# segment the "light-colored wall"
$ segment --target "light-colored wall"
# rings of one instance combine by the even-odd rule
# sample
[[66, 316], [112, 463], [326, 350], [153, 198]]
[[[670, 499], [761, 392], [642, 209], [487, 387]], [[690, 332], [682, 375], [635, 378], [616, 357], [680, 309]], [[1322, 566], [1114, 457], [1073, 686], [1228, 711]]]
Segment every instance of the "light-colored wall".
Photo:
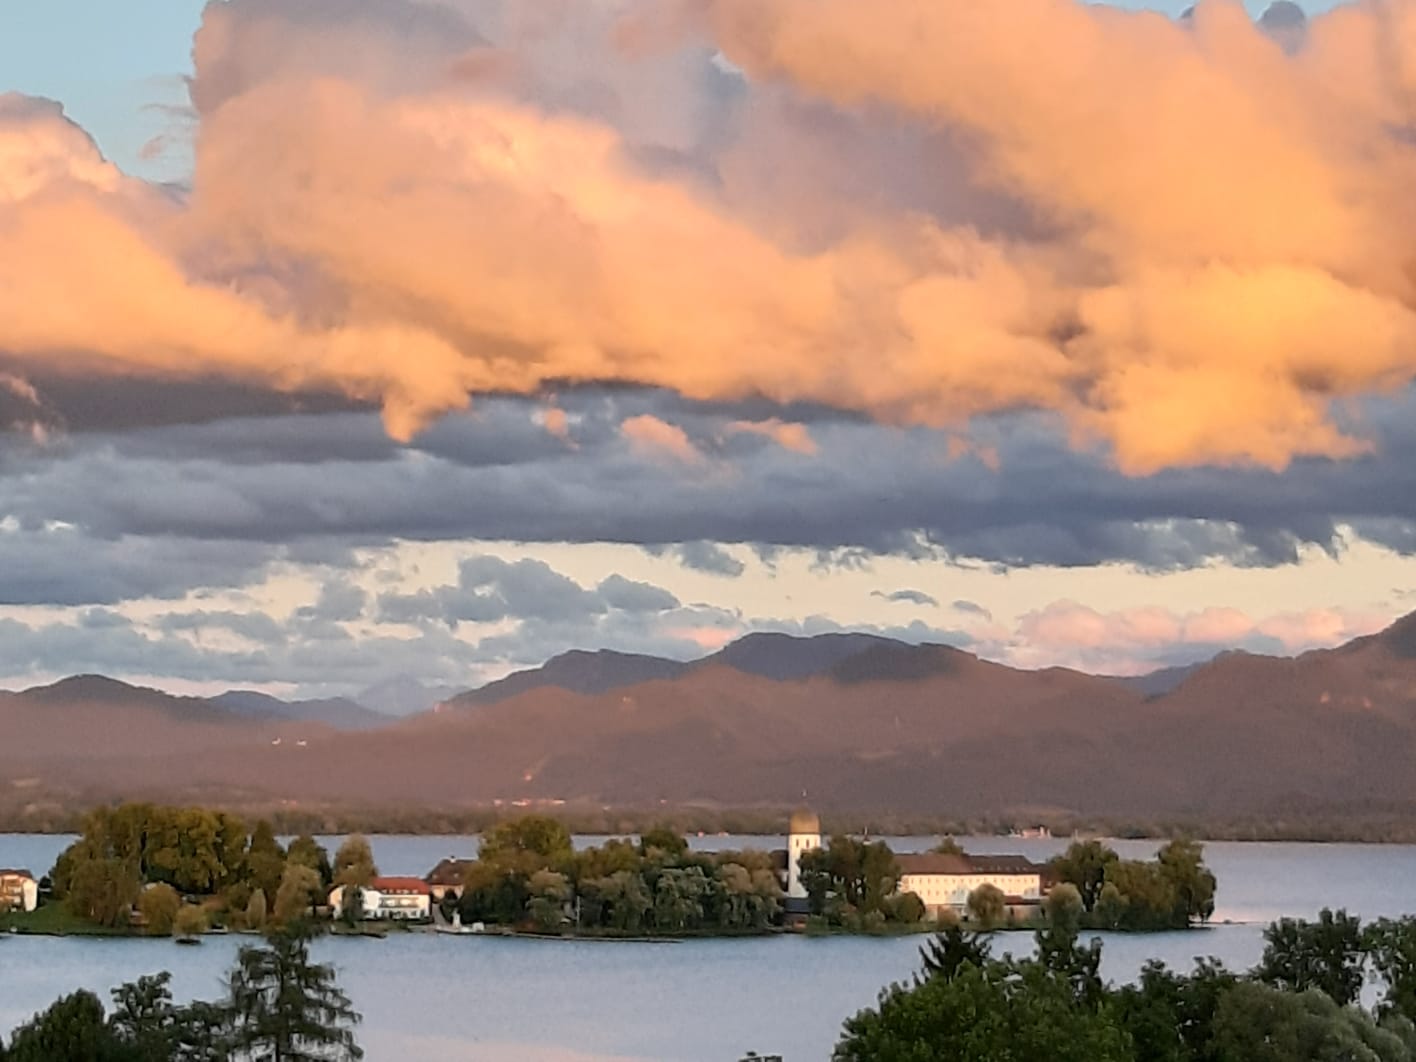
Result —
[[[420, 894], [407, 895], [394, 893], [386, 895], [374, 889], [366, 888], [363, 892], [363, 920], [391, 919], [416, 920], [428, 919], [431, 915], [431, 896]], [[337, 918], [343, 913], [343, 887], [336, 887], [329, 895], [329, 904]]]
[[[9, 887], [6, 891], [13, 891], [15, 881], [19, 881], [19, 908], [27, 913], [35, 910], [38, 904], [38, 885], [36, 881], [28, 878], [18, 879], [7, 876], [6, 883]], [[0, 900], [0, 909], [9, 901]]]
[[899, 885], [900, 892], [915, 892], [929, 909], [947, 906], [961, 908], [966, 905], [969, 895], [984, 884], [991, 884], [1008, 896], [1016, 896], [1031, 900], [1041, 899], [1041, 882], [1039, 874], [1021, 875], [996, 875], [982, 874], [960, 875], [930, 874], [907, 874], [902, 876]]
[[819, 834], [790, 834], [788, 840], [788, 878], [787, 897], [802, 899], [807, 898], [807, 893], [801, 881], [799, 860], [801, 856], [807, 852], [821, 847], [821, 838]]

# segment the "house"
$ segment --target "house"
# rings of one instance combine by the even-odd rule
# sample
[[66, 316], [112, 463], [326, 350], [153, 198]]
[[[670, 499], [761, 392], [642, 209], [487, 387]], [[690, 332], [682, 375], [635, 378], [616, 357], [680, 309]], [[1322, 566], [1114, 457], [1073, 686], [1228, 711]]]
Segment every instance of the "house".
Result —
[[917, 854], [901, 854], [896, 857], [901, 871], [899, 892], [915, 892], [923, 902], [928, 912], [937, 915], [947, 907], [960, 912], [966, 907], [970, 894], [984, 885], [992, 885], [1002, 892], [1010, 909], [1019, 914], [1039, 906], [1044, 894], [1044, 868], [1021, 855]]
[[424, 879], [430, 888], [433, 903], [440, 903], [448, 893], [458, 899], [462, 896], [465, 870], [476, 861], [449, 857], [442, 860]]
[[38, 904], [38, 882], [28, 870], [18, 869], [0, 869], [0, 911], [15, 910], [26, 912], [33, 912]]
[[[361, 920], [384, 920], [415, 921], [428, 920], [431, 916], [431, 889], [427, 881], [412, 877], [379, 877], [373, 879], [368, 886], [362, 889], [363, 909]], [[345, 886], [334, 888], [329, 895], [329, 904], [336, 918], [342, 915]]]

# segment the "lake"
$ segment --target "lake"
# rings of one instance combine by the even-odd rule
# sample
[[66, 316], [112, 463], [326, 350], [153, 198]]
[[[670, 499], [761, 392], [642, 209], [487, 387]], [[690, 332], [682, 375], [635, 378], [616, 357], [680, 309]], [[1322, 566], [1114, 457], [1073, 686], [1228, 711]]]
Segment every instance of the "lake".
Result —
[[[338, 965], [342, 983], [365, 1018], [359, 1034], [370, 1062], [599, 1062], [735, 1062], [749, 1050], [782, 1054], [787, 1062], [827, 1059], [843, 1019], [873, 1002], [881, 986], [914, 973], [921, 938], [772, 938], [653, 944], [548, 941], [411, 934], [380, 939], [338, 938], [317, 942], [316, 956]], [[1313, 917], [1323, 906], [1342, 907], [1368, 918], [1416, 911], [1416, 846], [1211, 843], [1205, 857], [1220, 881], [1216, 920], [1236, 923], [1191, 932], [1138, 936], [1105, 934], [1104, 974], [1115, 981], [1130, 979], [1149, 958], [1184, 968], [1197, 956], [1214, 955], [1237, 969], [1251, 966], [1260, 958], [1262, 926], [1279, 916]], [[241, 939], [209, 938], [200, 948], [180, 948], [166, 940], [9, 937], [0, 938], [0, 968], [8, 972], [0, 998], [0, 1029], [8, 1030], [68, 991], [82, 986], [99, 993], [142, 974], [170, 970], [179, 998], [216, 998]], [[475, 856], [475, 837], [372, 837], [381, 873], [422, 875], [444, 856]], [[0, 835], [0, 866], [27, 866], [37, 874], [46, 871], [69, 838]], [[1041, 861], [1063, 849], [1066, 842], [963, 837], [964, 849], [977, 853], [1019, 853]], [[785, 846], [782, 837], [692, 837], [697, 849]], [[1158, 847], [1152, 842], [1113, 842], [1122, 855], [1145, 859]], [[897, 852], [924, 850], [937, 841], [932, 838], [888, 838]], [[1004, 934], [995, 950], [1026, 950], [1029, 937]], [[340, 838], [321, 838], [332, 852]]]

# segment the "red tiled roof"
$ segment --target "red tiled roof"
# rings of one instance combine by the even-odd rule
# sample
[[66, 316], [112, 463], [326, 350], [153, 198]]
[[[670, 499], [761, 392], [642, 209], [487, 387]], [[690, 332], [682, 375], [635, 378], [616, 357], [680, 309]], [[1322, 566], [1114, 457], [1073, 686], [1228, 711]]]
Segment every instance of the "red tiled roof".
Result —
[[430, 888], [427, 882], [415, 877], [382, 877], [371, 880], [369, 888], [382, 893], [398, 893], [424, 895], [430, 895]]
[[964, 876], [984, 874], [1007, 875], [1040, 874], [1043, 868], [1022, 856], [1006, 855], [968, 855], [929, 853], [901, 854], [896, 857], [902, 874]]

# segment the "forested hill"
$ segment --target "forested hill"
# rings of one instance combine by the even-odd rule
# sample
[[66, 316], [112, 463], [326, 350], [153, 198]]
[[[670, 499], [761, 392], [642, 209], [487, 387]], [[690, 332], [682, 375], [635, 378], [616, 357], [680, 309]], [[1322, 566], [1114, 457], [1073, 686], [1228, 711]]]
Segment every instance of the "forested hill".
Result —
[[1377, 636], [1292, 659], [1228, 653], [1182, 676], [1167, 693], [1148, 692], [1129, 682], [1063, 670], [1019, 671], [943, 646], [912, 647], [873, 638], [794, 639], [757, 635], [693, 665], [590, 653], [568, 657], [476, 698], [457, 698], [441, 710], [362, 732], [338, 731], [324, 723], [244, 715], [208, 703], [90, 678], [0, 698], [0, 792], [97, 797], [237, 794], [244, 798], [407, 806], [550, 800], [602, 804], [791, 805], [805, 792], [822, 809], [978, 815], [1021, 809], [1103, 815], [1279, 815], [1297, 812], [1416, 808], [1416, 622], [1413, 616]]

